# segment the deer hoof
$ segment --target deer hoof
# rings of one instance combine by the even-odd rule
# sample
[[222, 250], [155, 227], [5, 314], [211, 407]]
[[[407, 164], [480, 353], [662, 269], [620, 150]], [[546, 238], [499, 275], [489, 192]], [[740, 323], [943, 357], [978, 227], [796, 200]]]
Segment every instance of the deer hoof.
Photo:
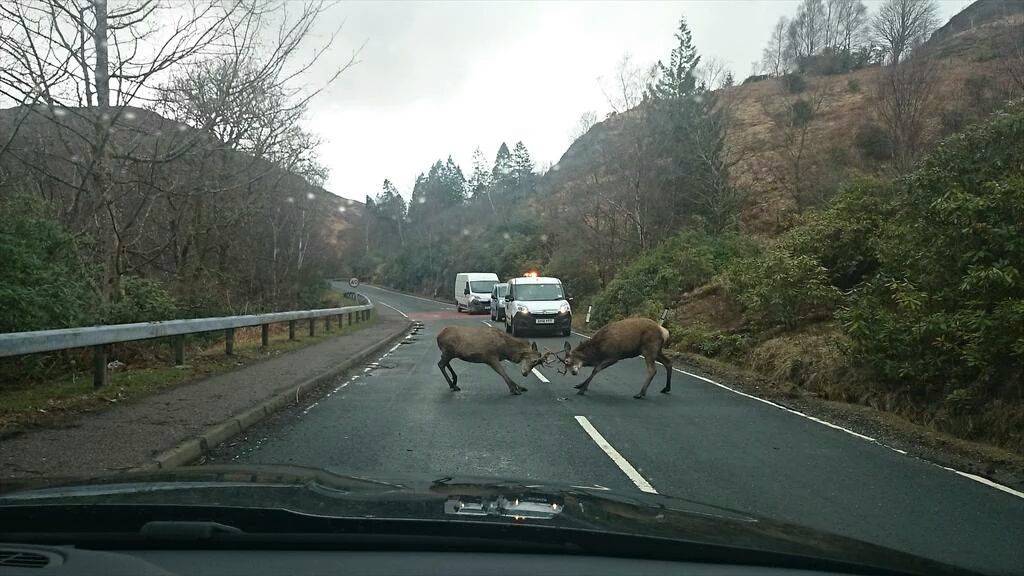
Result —
[[645, 396], [643, 394], [639, 394], [639, 393], [635, 395], [632, 397], [635, 399], [643, 399]]
[[664, 394], [668, 394], [672, 391], [668, 388], [662, 388], [664, 389], [660, 390], [660, 393]]
[[[577, 393], [577, 395], [585, 395], [586, 391], [585, 389], [580, 388]], [[579, 388], [578, 385], [577, 388]]]
[[461, 388], [457, 386], [452, 386], [451, 389], [451, 391], [456, 392], [461, 391]]
[[521, 392], [525, 392], [528, 391], [528, 388], [521, 386], [518, 387], [518, 388]]
[[575, 389], [582, 389], [583, 385], [582, 383], [581, 383], [574, 386]]

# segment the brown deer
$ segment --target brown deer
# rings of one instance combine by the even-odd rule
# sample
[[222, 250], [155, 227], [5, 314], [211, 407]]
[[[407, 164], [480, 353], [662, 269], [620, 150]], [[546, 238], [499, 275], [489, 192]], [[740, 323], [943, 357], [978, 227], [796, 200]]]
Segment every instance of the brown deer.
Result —
[[523, 376], [528, 376], [533, 368], [543, 363], [553, 352], [539, 352], [536, 344], [512, 337], [501, 331], [491, 327], [459, 326], [447, 326], [437, 335], [437, 342], [441, 355], [438, 365], [452, 391], [460, 391], [457, 383], [458, 377], [450, 365], [450, 361], [456, 358], [467, 362], [487, 364], [502, 377], [512, 394], [517, 395], [528, 390], [525, 386], [518, 385], [507, 375], [501, 363], [504, 360], [519, 363]]
[[642, 388], [633, 398], [641, 399], [645, 396], [648, 388], [656, 372], [655, 361], [659, 362], [665, 366], [667, 373], [665, 387], [659, 392], [668, 394], [671, 390], [672, 362], [663, 354], [663, 348], [669, 337], [669, 331], [654, 321], [646, 318], [628, 318], [607, 325], [594, 334], [592, 338], [580, 344], [574, 349], [565, 341], [563, 356], [557, 356], [563, 363], [562, 374], [570, 369], [573, 375], [577, 375], [582, 366], [594, 366], [594, 371], [580, 384], [575, 386], [581, 396], [585, 394], [592, 380], [599, 372], [621, 360], [643, 355], [646, 363], [647, 378]]

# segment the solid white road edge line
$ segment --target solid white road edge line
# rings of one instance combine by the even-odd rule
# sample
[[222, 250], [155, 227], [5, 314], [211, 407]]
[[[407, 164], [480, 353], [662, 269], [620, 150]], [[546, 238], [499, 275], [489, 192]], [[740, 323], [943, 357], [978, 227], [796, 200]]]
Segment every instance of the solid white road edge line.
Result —
[[550, 383], [550, 381], [536, 368], [532, 368], [532, 372], [541, 382], [546, 383]]
[[385, 306], [394, 310], [400, 314], [404, 317], [408, 319], [408, 315], [401, 310], [392, 305], [389, 304], [381, 300], [377, 300], [377, 303], [379, 303]]
[[490, 327], [492, 327], [494, 326], [487, 321], [480, 320], [480, 322]]
[[[923, 461], [955, 473], [959, 475], [1020, 498], [1024, 498], [1024, 493], [980, 476], [964, 472], [932, 462], [926, 459], [910, 455], [906, 451], [888, 445], [876, 439], [853, 431], [807, 414], [743, 392], [701, 376], [673, 367], [674, 371], [687, 375], [714, 385], [729, 391], [802, 417], [831, 428], [842, 431], [851, 435], [876, 444], [905, 456], [916, 458]], [[589, 336], [574, 331], [573, 334], [589, 340]]]
[[584, 416], [575, 416], [576, 420], [592, 439], [630, 479], [641, 491], [654, 494], [658, 493], [622, 455], [613, 447], [608, 442]]

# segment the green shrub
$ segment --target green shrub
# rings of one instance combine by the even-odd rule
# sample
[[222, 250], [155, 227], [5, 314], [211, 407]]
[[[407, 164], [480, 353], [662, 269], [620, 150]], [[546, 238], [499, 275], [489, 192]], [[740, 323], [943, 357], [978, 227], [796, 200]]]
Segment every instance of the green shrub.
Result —
[[806, 89], [807, 85], [806, 81], [802, 75], [794, 73], [787, 73], [781, 77], [782, 86], [788, 93], [793, 94], [801, 93]]
[[121, 278], [123, 295], [118, 301], [108, 305], [104, 311], [102, 320], [104, 324], [120, 324], [174, 319], [179, 317], [180, 311], [176, 301], [161, 283], [155, 280], [131, 276]]
[[667, 327], [670, 331], [672, 345], [675, 349], [699, 354], [708, 357], [716, 357], [721, 356], [730, 357], [738, 354], [749, 346], [750, 338], [743, 334], [733, 334], [714, 329], [701, 322], [683, 325], [670, 323]]
[[838, 301], [839, 291], [828, 283], [827, 272], [813, 257], [805, 255], [794, 255], [778, 247], [772, 247], [759, 255], [735, 261], [728, 266], [723, 276], [727, 292], [743, 306], [745, 316], [755, 324], [762, 327], [784, 326], [792, 328], [815, 313], [829, 312]]
[[883, 220], [877, 239], [878, 275], [855, 290], [839, 317], [854, 344], [853, 353], [893, 387], [912, 385], [914, 392], [944, 397], [961, 407], [969, 394], [958, 390], [982, 386], [989, 396], [1021, 398], [1024, 369], [1024, 255], [1024, 106], [1018, 106], [943, 142], [911, 176], [892, 189], [892, 217]]
[[859, 93], [861, 90], [861, 85], [857, 79], [852, 78], [847, 80], [847, 91], [850, 93]]
[[781, 240], [781, 246], [790, 253], [812, 256], [825, 269], [830, 283], [842, 290], [848, 290], [869, 278], [878, 269], [877, 236], [884, 220], [891, 217], [890, 199], [891, 191], [889, 186], [877, 181], [866, 179], [848, 185], [834, 197], [828, 207], [823, 210], [806, 215], [803, 223], [785, 234]]
[[884, 162], [890, 160], [893, 156], [893, 147], [890, 139], [884, 128], [874, 122], [866, 122], [859, 127], [855, 135], [855, 144], [865, 158], [877, 162]]
[[733, 235], [713, 236], [698, 232], [685, 232], [666, 241], [654, 249], [647, 252], [621, 271], [595, 299], [592, 321], [600, 325], [616, 319], [633, 315], [656, 317], [664, 308], [669, 307], [683, 294], [706, 282], [728, 261], [752, 250], [750, 242]]
[[0, 281], [0, 332], [10, 332], [72, 327], [93, 323], [95, 319], [95, 294], [89, 272], [78, 262], [76, 242], [73, 237], [58, 224], [46, 218], [40, 205], [23, 196], [13, 196], [0, 203]]

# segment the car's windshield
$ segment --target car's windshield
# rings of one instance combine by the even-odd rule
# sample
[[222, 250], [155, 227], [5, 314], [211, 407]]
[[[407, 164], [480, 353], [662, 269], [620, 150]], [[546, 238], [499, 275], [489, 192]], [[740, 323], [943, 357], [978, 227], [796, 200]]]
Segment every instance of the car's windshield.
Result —
[[564, 297], [561, 284], [516, 284], [514, 291], [514, 299], [522, 301], [544, 301], [559, 300]]
[[[315, 0], [0, 0], [0, 494], [18, 482], [241, 465], [245, 479], [273, 477], [278, 464], [406, 488], [421, 480], [438, 491], [491, 482], [602, 494], [623, 504], [599, 510], [624, 532], [725, 534], [714, 512], [690, 523], [630, 508], [640, 502], [673, 509], [682, 501], [757, 517], [742, 539], [770, 533], [835, 552], [821, 531], [991, 574], [1024, 573], [1024, 0], [671, 0], [390, 2]], [[280, 492], [239, 491], [253, 504], [288, 507]], [[484, 503], [467, 501], [444, 518], [488, 514]], [[183, 492], [157, 489], [146, 497], [172, 504]], [[208, 482], [244, 482], [220, 470]], [[349, 497], [342, 481], [322, 491]]]
[[486, 280], [488, 281], [473, 281], [469, 283], [471, 293], [490, 293], [495, 283], [495, 281]]

